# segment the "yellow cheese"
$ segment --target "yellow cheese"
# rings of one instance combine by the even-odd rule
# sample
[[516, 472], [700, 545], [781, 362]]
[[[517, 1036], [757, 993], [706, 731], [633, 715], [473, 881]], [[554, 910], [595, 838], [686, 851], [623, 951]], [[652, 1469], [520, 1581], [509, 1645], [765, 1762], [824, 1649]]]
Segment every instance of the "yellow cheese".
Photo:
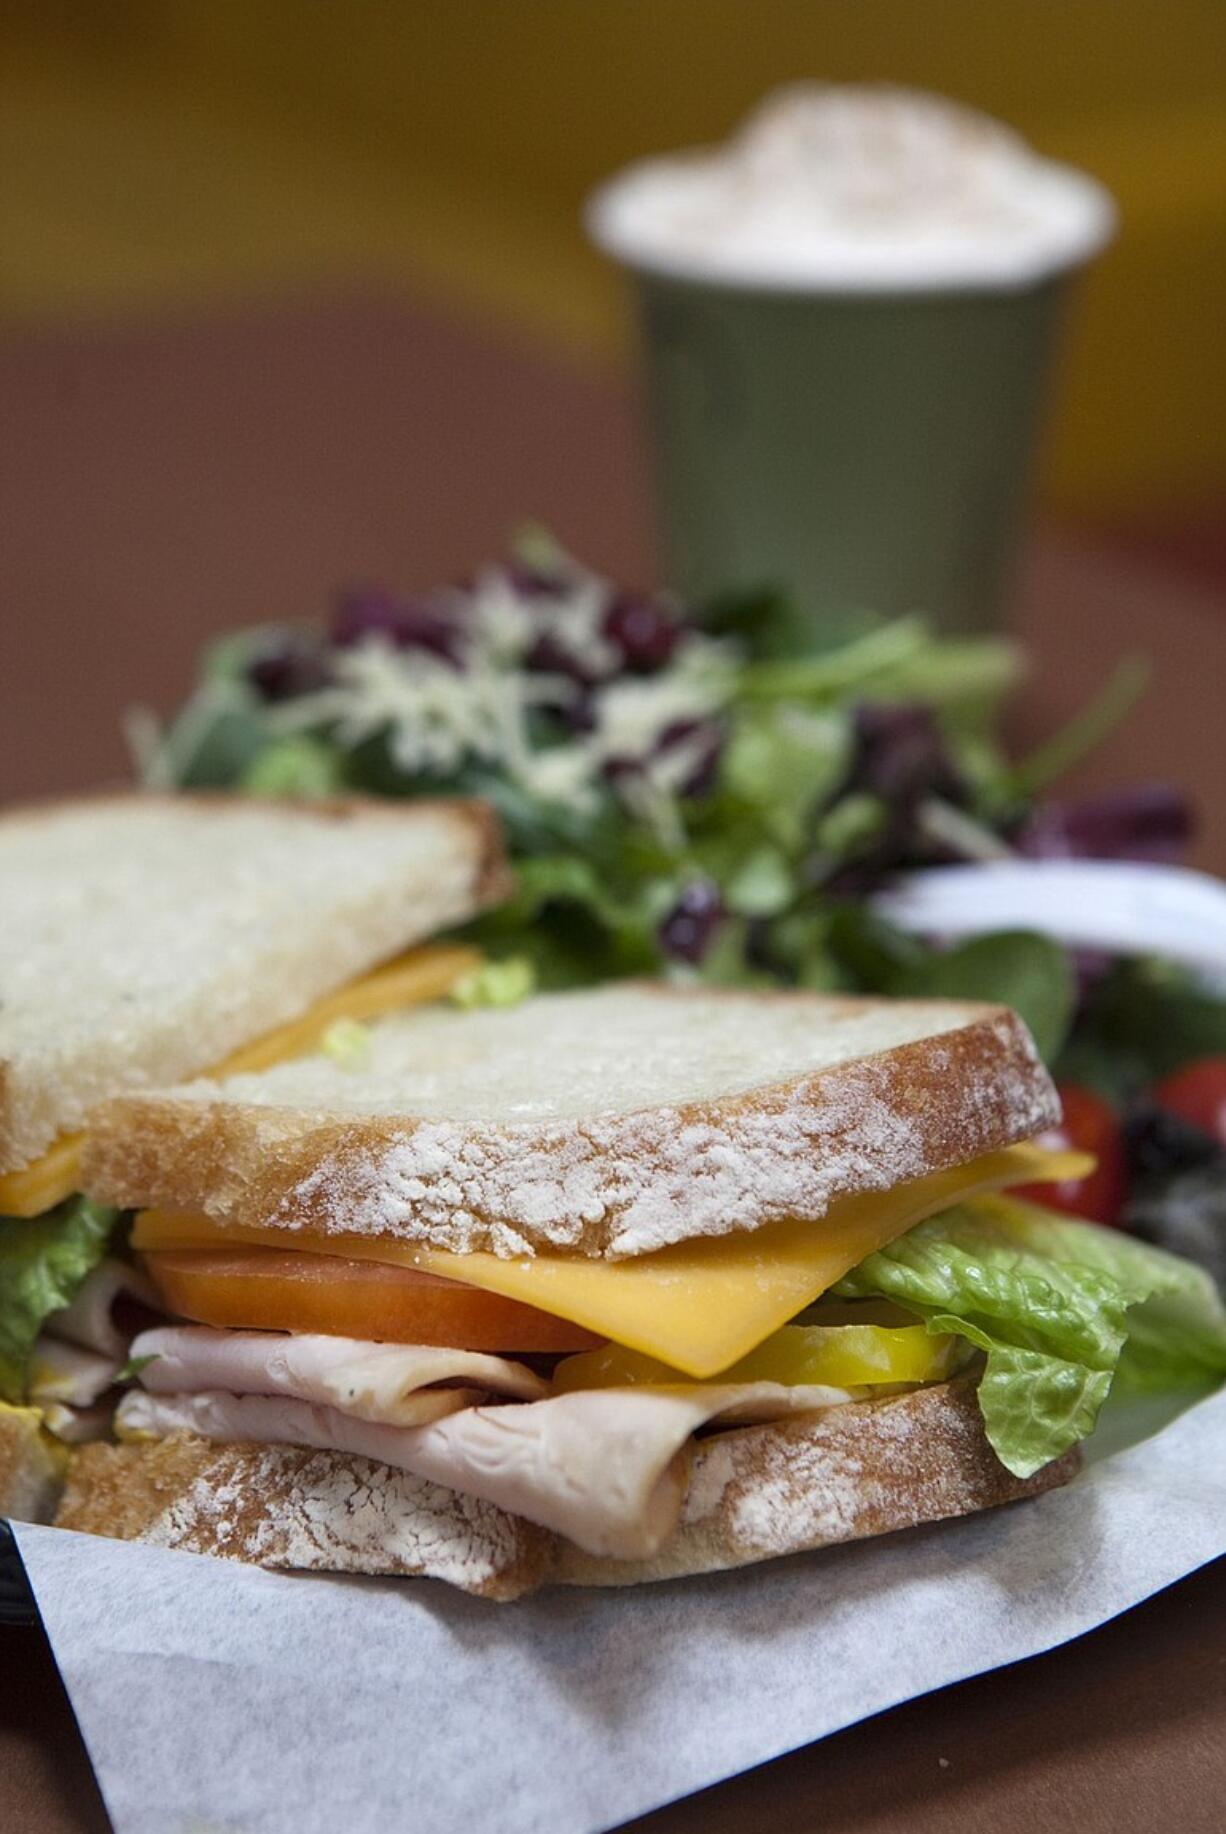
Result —
[[[433, 945], [414, 950], [316, 1002], [305, 1014], [245, 1046], [202, 1075], [217, 1077], [262, 1070], [315, 1050], [328, 1027], [340, 1018], [361, 1021], [442, 996], [482, 959], [476, 950], [462, 945]], [[43, 1214], [78, 1189], [83, 1133], [62, 1136], [43, 1155], [23, 1168], [0, 1175], [0, 1216], [30, 1218]]]
[[70, 1455], [68, 1446], [45, 1430], [40, 1410], [0, 1402], [0, 1515], [12, 1514], [19, 1519], [42, 1521], [50, 1520], [67, 1474]]
[[31, 1218], [51, 1209], [78, 1188], [80, 1159], [85, 1136], [81, 1132], [61, 1137], [40, 1157], [23, 1168], [0, 1175], [0, 1216]]
[[436, 945], [418, 949], [319, 1000], [304, 1015], [232, 1054], [206, 1075], [215, 1078], [265, 1070], [279, 1063], [310, 1054], [318, 1048], [323, 1034], [337, 1020], [367, 1021], [399, 1009], [442, 997], [459, 979], [482, 961], [476, 949], [458, 945]]
[[507, 1260], [488, 1253], [462, 1255], [386, 1238], [224, 1225], [198, 1214], [151, 1209], [137, 1217], [131, 1241], [138, 1249], [213, 1249], [250, 1245], [383, 1262], [436, 1274], [512, 1298], [576, 1323], [698, 1378], [714, 1375], [747, 1354], [867, 1256], [924, 1219], [971, 1195], [1031, 1182], [1053, 1182], [1086, 1175], [1093, 1163], [1086, 1155], [1052, 1153], [1031, 1144], [987, 1154], [969, 1164], [894, 1188], [840, 1199], [819, 1222], [784, 1219], [751, 1232], [681, 1243], [650, 1255], [615, 1261], [546, 1255]]

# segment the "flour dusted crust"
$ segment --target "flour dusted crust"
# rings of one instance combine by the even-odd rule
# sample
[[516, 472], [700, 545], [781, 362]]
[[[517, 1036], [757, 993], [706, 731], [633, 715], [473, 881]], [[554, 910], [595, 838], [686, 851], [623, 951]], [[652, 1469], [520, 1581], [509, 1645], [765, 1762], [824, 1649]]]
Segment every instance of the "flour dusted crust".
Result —
[[[645, 1043], [687, 1023], [687, 1014], [782, 1015], [821, 1026], [860, 1025], [872, 1034], [872, 1049], [766, 1084], [751, 1050], [725, 1093], [518, 1122], [442, 1113], [328, 1112], [329, 1092], [344, 1092], [342, 1071], [314, 1060], [280, 1076], [107, 1103], [94, 1116], [83, 1181], [90, 1194], [121, 1205], [203, 1209], [224, 1222], [418, 1241], [460, 1253], [488, 1250], [511, 1256], [547, 1251], [616, 1258], [648, 1253], [680, 1240], [750, 1230], [783, 1216], [820, 1219], [835, 1199], [852, 1193], [885, 1190], [1032, 1136], [1059, 1118], [1058, 1100], [1023, 1022], [1003, 1007], [832, 998], [818, 995], [691, 992], [639, 985], [527, 1003], [503, 1019], [529, 1031], [557, 1000], [574, 1002], [596, 1050], [602, 1022], [637, 1001]], [[267, 1092], [296, 1084], [308, 1091], [294, 1108], [274, 1105]], [[490, 1061], [499, 1062], [493, 1030]]]
[[1071, 1480], [1081, 1460], [1075, 1450], [1024, 1480], [1015, 1478], [998, 1460], [986, 1438], [972, 1380], [965, 1378], [874, 1402], [858, 1403], [761, 1427], [718, 1433], [699, 1442], [692, 1463], [686, 1501], [678, 1530], [655, 1558], [641, 1562], [598, 1561], [571, 1544], [560, 1544], [552, 1576], [556, 1583], [613, 1585], [667, 1579], [732, 1568], [791, 1553], [857, 1540], [966, 1514], [1040, 1493]]
[[170, 797], [129, 793], [29, 805], [0, 814], [0, 1172], [26, 1164], [63, 1132], [78, 1129], [95, 1102], [128, 1089], [166, 1087], [306, 1010], [316, 999], [414, 943], [467, 919], [510, 887], [496, 822], [488, 807], [460, 799], [398, 803], [359, 797], [300, 803], [218, 793]]
[[1080, 1463], [1074, 1451], [1022, 1481], [999, 1464], [984, 1435], [972, 1379], [962, 1380], [765, 1426], [717, 1432], [693, 1447], [681, 1525], [659, 1555], [647, 1562], [621, 1562], [589, 1556], [570, 1543], [489, 1505], [359, 1458], [280, 1447], [214, 1445], [186, 1435], [141, 1445], [88, 1446], [77, 1456], [57, 1519], [59, 1526], [283, 1568], [435, 1577], [484, 1597], [505, 1601], [547, 1584], [610, 1586], [684, 1577], [882, 1534], [1028, 1497], [1069, 1481]]
[[58, 1526], [282, 1569], [434, 1577], [479, 1596], [505, 1601], [537, 1587], [550, 1567], [553, 1539], [548, 1532], [485, 1503], [362, 1458], [281, 1446], [217, 1445], [186, 1434], [126, 1447], [90, 1444], [76, 1456], [56, 1521]]

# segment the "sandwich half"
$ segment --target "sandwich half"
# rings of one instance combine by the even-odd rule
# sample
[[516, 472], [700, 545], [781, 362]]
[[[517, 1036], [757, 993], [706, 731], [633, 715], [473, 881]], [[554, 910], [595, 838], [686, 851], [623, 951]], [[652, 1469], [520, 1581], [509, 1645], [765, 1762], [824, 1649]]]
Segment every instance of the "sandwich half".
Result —
[[344, 1063], [323, 1057], [109, 1102], [94, 1114], [84, 1165], [85, 1185], [100, 1201], [138, 1209], [132, 1240], [165, 1309], [184, 1321], [138, 1338], [139, 1378], [117, 1411], [118, 1446], [89, 1446], [77, 1461], [59, 1517], [63, 1525], [288, 1567], [432, 1575], [493, 1598], [510, 1598], [545, 1582], [614, 1584], [713, 1570], [981, 1509], [1065, 1482], [1123, 1357], [1134, 1309], [1150, 1314], [1139, 1344], [1205, 1376], [1226, 1367], [1226, 1320], [1205, 1275], [1108, 1231], [1063, 1221], [1001, 1192], [1086, 1169], [1027, 1143], [1059, 1117], [1055, 1092], [1021, 1020], [1001, 1007], [619, 986], [482, 1011], [426, 1010], [376, 1021]]
[[477, 958], [459, 946], [413, 948], [503, 895], [506, 877], [496, 826], [484, 806], [460, 801], [400, 805], [356, 799], [320, 804], [263, 803], [246, 797], [117, 795], [18, 808], [0, 814], [0, 1403], [0, 1514], [44, 1512], [59, 1462], [44, 1428], [71, 1440], [109, 1429], [111, 1408], [101, 1404], [126, 1356], [125, 1318], [158, 1309], [158, 1296], [135, 1265], [109, 1255], [118, 1211], [81, 1196], [81, 1151], [88, 1112], [103, 1098], [160, 1086], [207, 1070], [261, 1067], [318, 1049], [338, 1021], [357, 1021], [444, 992]]

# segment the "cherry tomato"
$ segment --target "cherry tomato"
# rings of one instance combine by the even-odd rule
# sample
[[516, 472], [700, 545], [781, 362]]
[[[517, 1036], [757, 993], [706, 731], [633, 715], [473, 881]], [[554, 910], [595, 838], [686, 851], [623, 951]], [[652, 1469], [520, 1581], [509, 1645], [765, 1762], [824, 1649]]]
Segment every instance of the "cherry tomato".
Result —
[[1191, 1063], [1159, 1082], [1151, 1093], [1156, 1104], [1200, 1128], [1226, 1147], [1226, 1056], [1210, 1056]]
[[1118, 1223], [1126, 1193], [1126, 1158], [1120, 1118], [1108, 1102], [1089, 1089], [1071, 1084], [1059, 1087], [1063, 1111], [1062, 1123], [1038, 1136], [1038, 1144], [1057, 1150], [1078, 1150], [1093, 1154], [1098, 1162], [1094, 1171], [1084, 1178], [1052, 1184], [1018, 1187], [1012, 1195], [1080, 1218], [1113, 1225]]

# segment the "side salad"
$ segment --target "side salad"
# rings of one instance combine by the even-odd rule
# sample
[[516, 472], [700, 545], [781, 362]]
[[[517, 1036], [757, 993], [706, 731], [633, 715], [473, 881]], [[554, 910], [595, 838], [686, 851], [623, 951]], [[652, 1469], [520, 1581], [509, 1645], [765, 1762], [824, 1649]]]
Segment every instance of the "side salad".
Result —
[[992, 999], [1024, 1014], [1065, 1095], [1065, 1140], [1097, 1154], [1098, 1171], [1054, 1197], [1070, 1213], [1121, 1226], [1203, 1262], [1226, 1284], [1226, 1000], [1189, 969], [1142, 953], [1122, 958], [1067, 948], [1038, 928], [1007, 928], [949, 945], [886, 920], [872, 900], [908, 874], [949, 864], [1056, 859], [1177, 863], [1193, 835], [1193, 812], [1179, 790], [1148, 783], [1080, 802], [1053, 797], [1051, 786], [1126, 713], [1144, 686], [1144, 665], [1126, 660], [1080, 717], [1024, 759], [1009, 758], [1000, 738], [1001, 707], [1026, 667], [1018, 646], [1002, 638], [943, 639], [917, 617], [900, 619], [833, 650], [804, 648], [793, 608], [769, 598], [707, 606], [699, 620], [667, 593], [626, 591], [582, 566], [538, 529], [525, 531], [508, 561], [423, 597], [367, 587], [342, 591], [323, 623], [267, 623], [228, 637], [207, 652], [196, 689], [169, 725], [134, 714], [129, 731], [144, 783], [157, 788], [236, 787], [263, 794], [480, 794], [499, 809], [518, 873], [517, 895], [468, 930], [490, 962], [466, 998], [509, 1002], [530, 990], [644, 972], [714, 983]]

